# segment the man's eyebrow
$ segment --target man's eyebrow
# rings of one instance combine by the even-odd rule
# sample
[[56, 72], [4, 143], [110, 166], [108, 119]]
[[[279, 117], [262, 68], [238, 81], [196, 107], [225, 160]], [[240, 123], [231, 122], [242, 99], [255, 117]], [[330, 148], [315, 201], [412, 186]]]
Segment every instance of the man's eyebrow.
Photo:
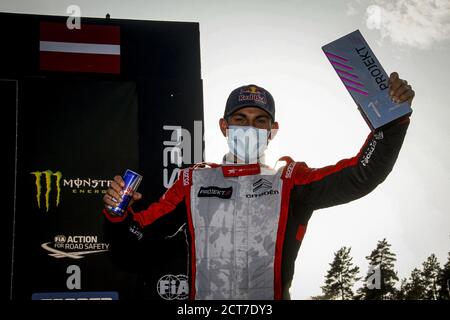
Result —
[[245, 117], [247, 116], [243, 113], [238, 112], [236, 113], [235, 113], [231, 115], [232, 117], [237, 116]]
[[271, 119], [270, 118], [268, 115], [262, 114], [264, 115], [260, 115], [256, 117], [256, 119], [263, 118]]

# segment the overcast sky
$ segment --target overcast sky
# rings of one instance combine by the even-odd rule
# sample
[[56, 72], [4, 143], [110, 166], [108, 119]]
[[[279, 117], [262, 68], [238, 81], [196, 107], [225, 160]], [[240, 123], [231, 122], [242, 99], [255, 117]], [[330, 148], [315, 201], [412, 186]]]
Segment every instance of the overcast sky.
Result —
[[230, 91], [240, 85], [252, 83], [262, 86], [271, 92], [275, 99], [280, 129], [276, 138], [269, 146], [267, 161], [271, 166], [279, 156], [288, 155], [299, 161], [304, 161], [311, 167], [321, 167], [355, 155], [364, 142], [369, 130], [352, 100], [321, 50], [321, 46], [356, 29], [361, 31], [387, 72], [396, 71], [413, 86], [416, 93], [410, 127], [394, 169], [385, 182], [369, 195], [352, 203], [318, 211], [313, 214], [297, 262], [291, 293], [293, 299], [307, 299], [311, 296], [320, 294], [326, 272], [335, 252], [342, 246], [352, 246], [351, 253], [363, 276], [368, 268], [365, 258], [376, 247], [377, 241], [386, 237], [397, 257], [396, 267], [400, 278], [408, 277], [413, 267], [418, 267], [431, 253], [435, 253], [442, 265], [446, 260], [450, 245], [450, 150], [450, 106], [448, 101], [450, 62], [450, 0], [370, 0], [336, 0], [304, 1], [296, 0], [248, 1], [242, 0], [154, 1], [150, 0], [132, 1], [115, 0], [101, 1], [53, 1], [1, 0], [0, 11], [39, 14], [66, 15], [66, 8], [73, 3], [80, 6], [83, 17], [103, 17], [109, 12], [113, 18], [151, 20], [200, 22], [202, 76], [204, 87], [204, 96], [206, 161], [219, 162], [228, 148], [218, 128], [218, 121], [223, 112], [225, 101]]

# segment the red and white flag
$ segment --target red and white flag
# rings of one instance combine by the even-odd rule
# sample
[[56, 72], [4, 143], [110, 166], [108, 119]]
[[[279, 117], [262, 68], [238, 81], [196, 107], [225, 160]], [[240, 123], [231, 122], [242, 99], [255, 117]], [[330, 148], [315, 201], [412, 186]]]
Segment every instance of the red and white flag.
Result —
[[81, 24], [81, 29], [68, 29], [65, 23], [53, 22], [40, 22], [40, 70], [72, 72], [84, 72], [99, 73], [120, 74], [120, 26], [114, 26], [92, 25]]

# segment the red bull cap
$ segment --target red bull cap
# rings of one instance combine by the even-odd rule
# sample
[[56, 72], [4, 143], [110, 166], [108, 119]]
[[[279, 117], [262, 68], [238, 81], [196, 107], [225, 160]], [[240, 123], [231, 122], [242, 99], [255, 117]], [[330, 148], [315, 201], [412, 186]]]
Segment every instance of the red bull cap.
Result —
[[272, 96], [268, 91], [261, 87], [251, 84], [249, 85], [245, 85], [233, 90], [230, 94], [227, 100], [224, 115], [225, 119], [239, 109], [246, 107], [257, 107], [267, 112], [271, 117], [274, 122], [275, 120], [275, 105], [274, 100]]

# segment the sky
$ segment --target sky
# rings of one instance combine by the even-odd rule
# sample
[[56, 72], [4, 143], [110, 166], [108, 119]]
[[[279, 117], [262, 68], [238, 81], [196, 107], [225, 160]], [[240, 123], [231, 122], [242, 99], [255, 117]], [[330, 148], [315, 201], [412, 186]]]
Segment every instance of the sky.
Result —
[[313, 167], [321, 167], [356, 155], [370, 131], [352, 100], [321, 50], [321, 46], [355, 30], [359, 29], [388, 73], [396, 71], [411, 84], [416, 93], [410, 125], [396, 165], [387, 179], [371, 193], [363, 198], [347, 204], [317, 211], [313, 214], [296, 263], [296, 269], [291, 289], [291, 299], [306, 299], [320, 294], [324, 279], [335, 252], [343, 246], [350, 246], [354, 263], [360, 267], [360, 276], [364, 276], [368, 267], [366, 258], [381, 239], [386, 238], [397, 257], [396, 268], [399, 278], [408, 277], [412, 269], [421, 265], [431, 253], [435, 253], [441, 265], [445, 263], [450, 246], [450, 147], [450, 107], [448, 102], [450, 61], [450, 0], [328, 0], [306, 1], [296, 0], [260, 1], [176, 0], [156, 1], [150, 0], [128, 1], [116, 0], [102, 1], [61, 0], [55, 1], [1, 0], [0, 11], [33, 14], [66, 15], [66, 7], [74, 4], [80, 7], [82, 17], [104, 17], [107, 12], [114, 18], [148, 20], [198, 22], [200, 26], [201, 61], [204, 97], [205, 160], [219, 163], [228, 146], [217, 125], [228, 95], [237, 86], [252, 83], [266, 88], [274, 96], [280, 128], [267, 153], [267, 164], [273, 165], [280, 156], [288, 155]]

